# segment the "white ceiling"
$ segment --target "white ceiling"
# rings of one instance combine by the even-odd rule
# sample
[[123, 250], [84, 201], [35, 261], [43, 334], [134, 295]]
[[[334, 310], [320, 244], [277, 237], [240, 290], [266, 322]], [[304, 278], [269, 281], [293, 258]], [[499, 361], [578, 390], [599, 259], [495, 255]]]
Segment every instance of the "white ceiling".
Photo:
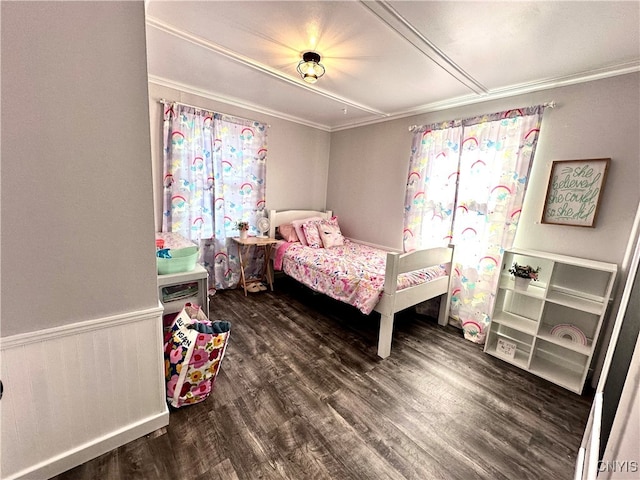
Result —
[[[149, 81], [330, 131], [456, 106], [640, 70], [640, 1], [513, 1], [501, 2], [477, 1], [173, 1], [146, 0]], [[303, 51], [314, 50], [320, 54], [327, 73], [313, 85], [305, 84], [295, 70]]]

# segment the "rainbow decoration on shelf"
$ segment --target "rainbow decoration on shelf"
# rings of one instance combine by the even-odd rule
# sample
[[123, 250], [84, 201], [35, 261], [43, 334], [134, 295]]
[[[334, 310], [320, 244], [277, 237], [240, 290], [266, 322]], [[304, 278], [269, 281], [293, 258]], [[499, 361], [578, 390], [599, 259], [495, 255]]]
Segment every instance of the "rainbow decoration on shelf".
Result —
[[586, 346], [587, 344], [587, 339], [584, 333], [577, 327], [573, 325], [569, 324], [558, 324], [550, 330], [551, 335], [561, 338], [567, 338], [576, 343]]

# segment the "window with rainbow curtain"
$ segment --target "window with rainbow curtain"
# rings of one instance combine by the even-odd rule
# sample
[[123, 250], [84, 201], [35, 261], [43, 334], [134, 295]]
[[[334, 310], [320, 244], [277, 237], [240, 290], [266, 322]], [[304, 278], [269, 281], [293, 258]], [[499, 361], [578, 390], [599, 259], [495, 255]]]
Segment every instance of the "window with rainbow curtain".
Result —
[[466, 119], [415, 128], [413, 140], [405, 200], [404, 233], [405, 251], [454, 243], [455, 249], [450, 296], [452, 320], [463, 328], [465, 338], [480, 344], [484, 343], [493, 305], [503, 250], [512, 246], [519, 219], [545, 106], [540, 105]]

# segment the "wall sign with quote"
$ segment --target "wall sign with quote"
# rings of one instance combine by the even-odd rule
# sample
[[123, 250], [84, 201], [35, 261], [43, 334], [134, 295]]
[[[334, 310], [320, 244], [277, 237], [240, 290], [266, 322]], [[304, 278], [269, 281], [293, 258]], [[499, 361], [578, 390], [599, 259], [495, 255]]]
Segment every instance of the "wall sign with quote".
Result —
[[606, 177], [610, 159], [606, 158], [603, 159], [572, 160], [553, 161], [547, 191], [542, 217], [542, 223], [589, 227], [594, 227], [596, 219], [600, 200]]
[[514, 359], [515, 357], [517, 346], [515, 343], [506, 340], [500, 337], [497, 341], [496, 349], [496, 353], [511, 359]]

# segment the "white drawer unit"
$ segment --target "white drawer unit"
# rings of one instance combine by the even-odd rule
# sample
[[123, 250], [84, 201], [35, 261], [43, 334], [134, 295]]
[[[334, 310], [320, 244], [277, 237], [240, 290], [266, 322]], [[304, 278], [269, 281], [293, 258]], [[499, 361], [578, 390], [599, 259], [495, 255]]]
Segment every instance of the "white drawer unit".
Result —
[[208, 271], [202, 266], [197, 263], [195, 269], [191, 271], [157, 276], [157, 280], [159, 295], [159, 299], [164, 308], [164, 314], [176, 313], [181, 311], [185, 303], [189, 302], [200, 306], [208, 316], [209, 312], [208, 295]]
[[[617, 272], [617, 265], [608, 263], [537, 251], [511, 248], [504, 253], [500, 278], [489, 332], [484, 348], [486, 352], [576, 393], [581, 395], [609, 303]], [[509, 272], [514, 263], [540, 268], [538, 281], [532, 281], [526, 290], [517, 289], [513, 277]]]

